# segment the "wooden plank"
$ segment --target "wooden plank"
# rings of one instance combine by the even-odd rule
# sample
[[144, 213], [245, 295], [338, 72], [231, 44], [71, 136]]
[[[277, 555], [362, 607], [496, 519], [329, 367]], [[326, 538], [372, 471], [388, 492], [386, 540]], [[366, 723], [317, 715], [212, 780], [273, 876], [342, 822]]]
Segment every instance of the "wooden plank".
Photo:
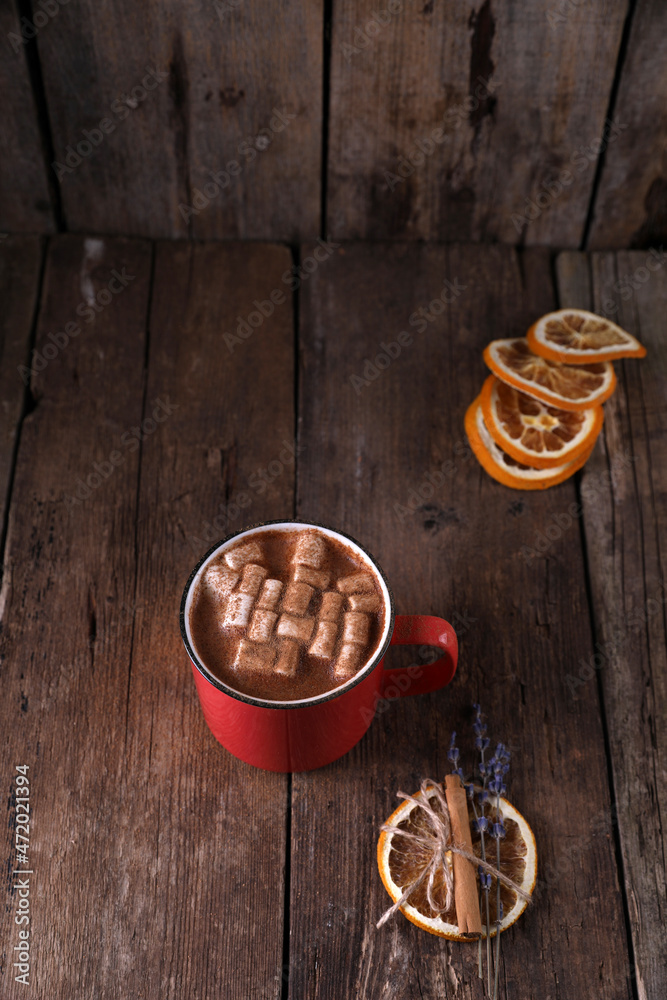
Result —
[[249, 523], [293, 514], [294, 466], [288, 466], [262, 491], [252, 485], [294, 438], [294, 341], [291, 301], [283, 302], [255, 333], [230, 353], [223, 337], [239, 315], [248, 316], [256, 299], [266, 300], [291, 260], [286, 248], [258, 245], [166, 245], [157, 248], [146, 415], [153, 399], [165, 395], [177, 408], [142, 459], [138, 547], [140, 608], [137, 613], [129, 706], [128, 773], [149, 791], [143, 813], [129, 818], [128, 837], [158, 853], [158, 883], [148, 871], [141, 879], [136, 927], [155, 923], [146, 953], [138, 957], [137, 984], [158, 982], [158, 995], [179, 1000], [195, 982], [202, 1000], [279, 997], [282, 963], [287, 778], [242, 764], [219, 746], [205, 727], [176, 620], [182, 589], [195, 560], [210, 547], [210, 540], [196, 541], [226, 506], [229, 522], [216, 530], [218, 538]]
[[595, 203], [593, 220], [588, 242], [589, 249], [597, 249], [658, 245], [667, 239], [667, 168], [663, 142], [646, 142], [647, 135], [665, 135], [667, 123], [667, 8], [659, 0], [639, 0], [634, 7], [632, 26], [615, 106], [615, 117], [625, 125], [617, 140], [606, 153]]
[[[5, 696], [2, 705], [2, 770], [8, 789], [14, 789], [15, 765], [28, 765], [30, 785], [30, 864], [30, 939], [35, 955], [29, 980], [32, 995], [77, 995], [88, 991], [102, 997], [104, 980], [111, 975], [119, 937], [118, 893], [129, 872], [120, 859], [123, 843], [118, 826], [130, 800], [118, 801], [123, 775], [122, 757], [130, 634], [119, 622], [120, 608], [133, 602], [135, 578], [132, 538], [136, 509], [137, 456], [123, 449], [123, 462], [105, 480], [96, 470], [120, 444], [120, 435], [141, 417], [144, 335], [150, 272], [150, 248], [144, 244], [92, 241], [66, 236], [50, 243], [35, 347], [48, 362], [31, 378], [36, 407], [23, 421], [9, 520], [2, 591], [2, 653]], [[19, 902], [18, 888], [7, 872], [7, 903], [2, 912], [2, 940], [8, 958], [2, 969], [2, 995], [12, 999], [26, 994], [25, 984], [15, 982], [10, 956], [20, 941], [13, 917]], [[107, 287], [115, 268], [135, 277], [99, 314], [87, 305]], [[2, 854], [13, 868], [18, 860], [14, 845], [15, 811], [9, 795]], [[77, 324], [80, 331], [54, 353], [48, 333], [64, 333], [68, 323]], [[76, 312], [81, 303], [97, 318], [89, 324]]]
[[596, 702], [596, 675], [602, 688], [611, 755], [625, 883], [636, 970], [637, 995], [641, 999], [667, 995], [667, 970], [664, 959], [664, 916], [667, 906], [667, 880], [661, 819], [667, 803], [667, 665], [665, 628], [667, 528], [665, 501], [667, 459], [665, 401], [667, 394], [667, 349], [664, 336], [664, 317], [667, 306], [667, 278], [664, 254], [633, 252], [561, 255], [556, 263], [561, 304], [604, 310], [646, 344], [647, 359], [618, 362], [618, 389], [605, 406], [604, 439], [581, 476], [585, 534], [596, 628], [596, 658], [573, 674], [572, 695], [583, 707]]
[[463, 240], [578, 246], [584, 229], [598, 154], [591, 146], [605, 131], [605, 118], [628, 0], [612, 0], [605, 4], [560, 4], [545, 0], [533, 3], [475, 4], [390, 4], [379, 25], [376, 4], [344, 0], [334, 5], [328, 171], [328, 231], [336, 238]]
[[[253, 770], [230, 757], [211, 737], [203, 721], [176, 622], [181, 590], [195, 557], [192, 539], [205, 517], [213, 517], [227, 485], [233, 493], [293, 427], [292, 332], [289, 302], [239, 354], [230, 354], [220, 332], [271, 282], [277, 283], [290, 258], [284, 248], [170, 246], [158, 248], [152, 306], [149, 297], [151, 249], [145, 242], [56, 239], [49, 257], [37, 345], [43, 351], [51, 332], [80, 317], [81, 330], [32, 381], [38, 407], [24, 422], [11, 511], [3, 596], [3, 772], [10, 783], [16, 763], [29, 764], [32, 810], [31, 932], [36, 951], [30, 980], [38, 996], [117, 996], [119, 973], [132, 996], [181, 997], [195, 981], [198, 997], [273, 995], [281, 976], [286, 778]], [[293, 473], [286, 472], [252, 508], [252, 516], [266, 517], [279, 497], [292, 510]], [[114, 269], [127, 283], [89, 325], [82, 315], [109, 285]], [[257, 367], [257, 389], [272, 407], [270, 423], [264, 411], [262, 435], [256, 433], [260, 405], [244, 388]], [[2, 938], [9, 954], [16, 941], [12, 906], [3, 909]], [[26, 991], [3, 962], [3, 997], [20, 997]], [[14, 864], [12, 802], [9, 806], [3, 855]], [[159, 399], [170, 416], [157, 427], [147, 423]], [[83, 494], [86, 479], [90, 495], [78, 505], [65, 498]], [[112, 451], [122, 460], [107, 474]], [[149, 307], [151, 338], [145, 341]]]
[[0, 62], [0, 91], [3, 96], [3, 113], [0, 119], [0, 231], [46, 233], [53, 232], [55, 228], [47, 176], [47, 170], [27, 62], [26, 39], [35, 31], [34, 24], [19, 18], [15, 4], [3, 4], [0, 10], [0, 36], [3, 40], [4, 57]]
[[0, 242], [0, 300], [3, 305], [0, 321], [0, 522], [4, 524], [9, 485], [13, 466], [17, 432], [24, 404], [25, 383], [18, 369], [28, 364], [30, 339], [39, 290], [40, 272], [43, 250], [40, 238], [34, 237], [10, 236]]
[[53, 141], [61, 182], [64, 215], [70, 229], [166, 237], [231, 238], [295, 240], [318, 232], [321, 95], [321, 11], [314, 5], [287, 4], [269, 32], [265, 27], [274, 10], [262, 0], [201, 0], [191, 5], [149, 3], [138, 6], [126, 0], [109, 7], [86, 0], [81, 5], [64, 7], [40, 36], [39, 44], [53, 130]]
[[[544, 556], [525, 555], [538, 533], [546, 530], [577, 496], [572, 481], [541, 494], [513, 492], [491, 480], [468, 453], [462, 416], [486, 377], [480, 351], [489, 339], [524, 331], [533, 318], [554, 305], [547, 253], [532, 250], [519, 258], [508, 247], [395, 245], [344, 245], [306, 283], [300, 315], [302, 356], [298, 512], [349, 531], [374, 553], [391, 581], [398, 611], [441, 614], [457, 624], [461, 642], [458, 676], [447, 691], [392, 704], [375, 719], [368, 734], [350, 754], [329, 768], [293, 777], [290, 995], [307, 998], [478, 996], [475, 946], [445, 943], [399, 918], [378, 932], [374, 925], [389, 902], [376, 870], [375, 850], [379, 826], [397, 804], [397, 791], [414, 792], [423, 777], [441, 778], [449, 768], [446, 755], [451, 729], [459, 730], [460, 743], [470, 746], [471, 702], [482, 699], [492, 735], [513, 747], [511, 798], [532, 824], [537, 839], [541, 884], [536, 903], [504, 939], [501, 984], [508, 997], [587, 996], [594, 980], [600, 992], [618, 999], [631, 996], [621, 894], [616, 875], [601, 715], [594, 698], [584, 704], [572, 699], [563, 675], [593, 650], [578, 529], [556, 540]], [[405, 329], [414, 339], [376, 378], [367, 365]], [[452, 302], [422, 331], [408, 320], [417, 309], [431, 309], [446, 280]], [[404, 514], [415, 491], [425, 497], [414, 514]], [[322, 444], [321, 427], [335, 427]], [[369, 385], [353, 384], [351, 377], [368, 378]]]

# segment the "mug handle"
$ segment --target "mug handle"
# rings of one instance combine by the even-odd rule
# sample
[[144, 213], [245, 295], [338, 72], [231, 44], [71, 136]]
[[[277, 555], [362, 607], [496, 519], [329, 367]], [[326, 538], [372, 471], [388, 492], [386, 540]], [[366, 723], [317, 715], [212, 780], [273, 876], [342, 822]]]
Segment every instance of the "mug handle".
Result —
[[429, 664], [416, 664], [406, 668], [385, 668], [379, 696], [393, 699], [399, 697], [425, 694], [446, 686], [452, 679], [455, 673], [458, 659], [458, 643], [456, 634], [450, 623], [438, 617], [422, 615], [397, 615], [390, 645], [427, 645], [440, 648], [444, 655]]

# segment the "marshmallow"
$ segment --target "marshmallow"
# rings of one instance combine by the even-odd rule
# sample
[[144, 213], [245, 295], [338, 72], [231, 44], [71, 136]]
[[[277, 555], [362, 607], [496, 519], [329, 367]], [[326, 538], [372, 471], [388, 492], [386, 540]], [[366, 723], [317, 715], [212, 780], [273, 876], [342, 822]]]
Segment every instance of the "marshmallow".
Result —
[[333, 621], [337, 621], [340, 615], [344, 599], [341, 595], [333, 591], [323, 593], [319, 617], [320, 620]]
[[246, 639], [241, 639], [237, 651], [233, 666], [237, 670], [241, 672], [250, 671], [269, 671], [273, 664], [276, 653], [274, 646], [250, 641]]
[[323, 537], [317, 533], [312, 531], [304, 531], [299, 534], [296, 545], [293, 560], [294, 564], [302, 564], [316, 569], [320, 568], [326, 553], [326, 544]]
[[253, 614], [248, 632], [248, 638], [254, 641], [267, 643], [271, 640], [275, 623], [278, 617], [277, 613], [263, 609], [256, 608]]
[[260, 608], [268, 610], [274, 610], [279, 600], [283, 585], [280, 580], [272, 579], [267, 579], [264, 583], [257, 605]]
[[217, 599], [224, 602], [237, 584], [239, 577], [238, 572], [221, 563], [215, 563], [207, 569], [203, 579], [203, 584], [206, 591]]
[[340, 654], [335, 663], [334, 670], [334, 679], [338, 681], [346, 680], [352, 677], [357, 671], [361, 665], [363, 650], [358, 644], [344, 644], [341, 649]]
[[320, 621], [317, 627], [317, 631], [313, 642], [308, 651], [309, 655], [324, 659], [331, 659], [333, 656], [338, 629], [337, 622]]
[[379, 610], [382, 602], [378, 594], [375, 592], [372, 593], [356, 594], [351, 594], [348, 598], [348, 606], [352, 611], [375, 612]]
[[281, 637], [293, 639], [306, 644], [310, 639], [312, 634], [314, 623], [314, 618], [300, 618], [287, 614], [282, 614], [278, 622], [277, 630], [277, 635]]
[[303, 565], [297, 565], [294, 571], [293, 578], [295, 582], [303, 582], [317, 589], [324, 590], [329, 584], [331, 573]]
[[275, 673], [290, 677], [294, 677], [298, 669], [299, 659], [299, 643], [290, 639], [284, 639], [280, 644], [279, 657], [274, 669]]
[[347, 594], [363, 592], [372, 592], [375, 588], [373, 577], [369, 573], [363, 572], [359, 572], [340, 578], [337, 582], [337, 589], [342, 593]]
[[368, 642], [369, 634], [369, 619], [366, 614], [358, 612], [346, 612], [344, 615], [344, 623], [343, 642], [364, 645]]
[[286, 589], [282, 604], [282, 610], [297, 615], [302, 615], [307, 612], [313, 592], [313, 588], [306, 583], [290, 582]]
[[253, 599], [252, 595], [239, 592], [235, 592], [230, 595], [225, 611], [223, 619], [223, 627], [228, 628], [243, 628], [248, 624], [253, 604]]
[[224, 554], [224, 558], [228, 566], [236, 570], [241, 569], [247, 562], [257, 562], [261, 561], [263, 554], [262, 549], [259, 543], [255, 541], [250, 541], [232, 548]]
[[259, 564], [247, 563], [243, 571], [241, 583], [238, 590], [243, 593], [250, 594], [254, 599], [258, 595], [261, 585], [268, 573], [267, 569]]

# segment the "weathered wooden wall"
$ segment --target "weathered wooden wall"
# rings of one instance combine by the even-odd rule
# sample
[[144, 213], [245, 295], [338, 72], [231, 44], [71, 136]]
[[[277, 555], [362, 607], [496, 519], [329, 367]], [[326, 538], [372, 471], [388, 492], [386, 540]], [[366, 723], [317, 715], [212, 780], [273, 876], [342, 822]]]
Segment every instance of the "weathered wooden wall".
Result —
[[604, 156], [599, 189], [594, 204], [594, 216], [588, 245], [593, 248], [659, 245], [667, 234], [667, 147], [665, 141], [667, 125], [667, 6], [663, 0], [642, 0], [637, 6], [630, 33], [627, 54], [619, 80], [618, 95], [615, 105], [615, 118], [625, 126], [617, 142]]
[[174, 0], [99, 4], [89, 0], [4, 0], [0, 23], [6, 44], [0, 75], [5, 95], [0, 141], [0, 228], [15, 232], [73, 231], [174, 238], [299, 240], [327, 234], [337, 238], [494, 241], [578, 248], [659, 244], [667, 231], [667, 69], [667, 7], [659, 0], [374, 0], [287, 0], [278, 14], [268, 0], [194, 0], [185, 8]]

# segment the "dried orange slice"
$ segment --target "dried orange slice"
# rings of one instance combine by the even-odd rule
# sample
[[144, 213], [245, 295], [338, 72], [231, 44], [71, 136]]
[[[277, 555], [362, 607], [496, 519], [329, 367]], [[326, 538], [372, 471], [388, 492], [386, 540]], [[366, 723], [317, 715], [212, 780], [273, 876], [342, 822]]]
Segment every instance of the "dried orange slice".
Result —
[[603, 317], [581, 309], [564, 309], [543, 315], [528, 331], [527, 340], [532, 352], [551, 361], [575, 365], [611, 361], [618, 358], [631, 357], [645, 357], [646, 350], [639, 341], [620, 327]]
[[613, 367], [609, 362], [572, 366], [559, 364], [538, 356], [531, 351], [526, 338], [493, 341], [484, 349], [484, 360], [493, 373], [501, 380], [541, 400], [559, 408], [574, 411], [586, 409], [604, 402], [612, 393], [616, 385], [616, 378]]
[[[396, 828], [397, 833], [383, 831], [378, 841], [377, 858], [380, 876], [387, 891], [394, 902], [400, 898], [405, 888], [415, 880], [431, 859], [426, 852], [407, 837], [402, 837], [399, 831], [421, 835], [428, 831], [428, 820], [414, 802], [406, 801], [390, 816], [385, 825]], [[506, 835], [500, 842], [500, 870], [529, 894], [534, 891], [537, 873], [537, 853], [534, 835], [525, 818], [505, 799], [500, 799]], [[427, 899], [425, 883], [421, 883], [400, 909], [406, 918], [422, 929], [439, 936], [458, 941], [471, 940], [458, 934], [454, 905], [439, 915], [432, 909]], [[511, 889], [501, 885], [501, 900], [504, 914], [500, 924], [501, 932], [511, 926], [525, 910], [527, 902]], [[492, 877], [492, 885], [489, 894], [491, 937], [496, 935], [496, 880]], [[434, 892], [435, 900], [444, 903], [443, 878], [435, 881]], [[479, 833], [473, 832], [473, 851], [477, 856], [481, 854]], [[429, 803], [436, 812], [440, 809], [437, 797], [429, 795]], [[451, 853], [447, 852], [444, 863], [452, 865]], [[493, 820], [496, 812], [489, 810], [486, 815]], [[413, 798], [419, 799], [423, 796], [420, 790]], [[495, 841], [491, 841], [493, 847], [495, 864]], [[487, 849], [491, 838], [486, 838]], [[469, 818], [473, 818], [471, 805]]]
[[578, 458], [554, 468], [542, 469], [531, 467], [518, 462], [499, 447], [491, 436], [484, 422], [481, 401], [479, 396], [467, 410], [465, 418], [465, 429], [472, 449], [477, 459], [488, 474], [497, 481], [514, 489], [529, 490], [545, 489], [564, 481], [585, 464], [592, 450], [592, 447], [582, 453]]
[[579, 411], [569, 411], [553, 407], [499, 380], [493, 375], [489, 375], [480, 395], [484, 424], [490, 435], [503, 451], [519, 462], [540, 469], [553, 469], [577, 458], [583, 452], [589, 452], [599, 435], [603, 422], [603, 408], [599, 406]]

